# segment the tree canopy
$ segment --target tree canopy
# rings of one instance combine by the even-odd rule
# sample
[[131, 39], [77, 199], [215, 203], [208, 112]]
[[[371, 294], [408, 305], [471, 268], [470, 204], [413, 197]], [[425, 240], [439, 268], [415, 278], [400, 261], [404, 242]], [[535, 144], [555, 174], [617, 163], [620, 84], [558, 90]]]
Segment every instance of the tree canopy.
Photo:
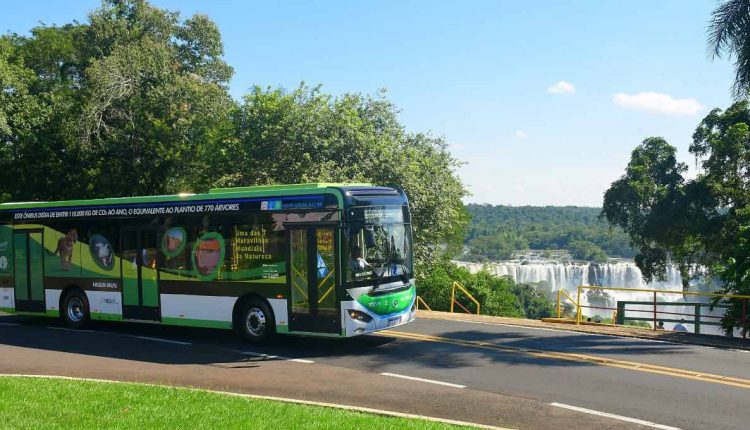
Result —
[[233, 100], [227, 89], [234, 70], [223, 60], [223, 44], [217, 26], [204, 14], [184, 18], [177, 12], [156, 8], [144, 0], [108, 0], [88, 16], [87, 22], [35, 27], [28, 36], [0, 35], [0, 171], [0, 200], [52, 200], [204, 191], [213, 186], [253, 185], [318, 181], [367, 182], [405, 189], [412, 205], [416, 255], [419, 268], [460, 244], [467, 218], [460, 199], [468, 193], [455, 172], [459, 162], [451, 155], [444, 140], [426, 133], [408, 133], [398, 119], [398, 110], [382, 91], [372, 96], [354, 93], [335, 96], [303, 84], [294, 89], [255, 87], [240, 100]]
[[750, 89], [750, 0], [728, 0], [721, 4], [713, 11], [708, 31], [708, 48], [712, 58], [720, 58], [724, 56], [735, 59], [735, 77], [732, 90], [736, 98], [746, 98]]
[[[699, 124], [694, 134], [690, 151], [700, 163], [701, 173], [694, 179], [687, 179], [683, 176], [687, 166], [676, 161], [676, 149], [661, 138], [649, 138], [634, 150], [624, 175], [614, 183], [605, 194], [602, 215], [611, 223], [625, 229], [638, 251], [636, 262], [647, 280], [664, 277], [666, 264], [675, 264], [680, 270], [686, 290], [690, 279], [697, 276], [718, 277], [724, 282], [724, 291], [737, 294], [750, 294], [750, 249], [747, 241], [750, 237], [750, 149], [750, 110], [747, 100], [733, 104], [728, 110], [714, 109]], [[740, 327], [740, 303], [735, 302], [722, 321], [728, 333], [732, 327]], [[748, 325], [741, 328], [747, 332]]]

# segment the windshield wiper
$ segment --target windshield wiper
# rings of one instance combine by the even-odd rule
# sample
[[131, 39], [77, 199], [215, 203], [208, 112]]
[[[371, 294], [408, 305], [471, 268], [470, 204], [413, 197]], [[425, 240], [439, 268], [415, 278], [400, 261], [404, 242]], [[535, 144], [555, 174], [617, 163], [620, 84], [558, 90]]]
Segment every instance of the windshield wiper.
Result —
[[381, 270], [381, 272], [376, 278], [372, 289], [371, 292], [374, 292], [381, 284], [386, 272], [387, 268], [390, 263], [390, 259], [389, 259], [380, 266]]

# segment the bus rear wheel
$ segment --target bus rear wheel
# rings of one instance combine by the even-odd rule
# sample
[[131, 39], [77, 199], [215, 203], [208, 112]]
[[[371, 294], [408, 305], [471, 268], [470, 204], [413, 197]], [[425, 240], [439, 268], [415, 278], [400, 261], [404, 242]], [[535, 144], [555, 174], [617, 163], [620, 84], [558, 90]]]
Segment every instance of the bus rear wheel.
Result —
[[66, 326], [77, 329], [84, 327], [88, 322], [90, 318], [88, 302], [84, 294], [78, 291], [72, 291], [66, 295], [61, 312], [62, 318]]
[[275, 322], [273, 314], [270, 308], [266, 302], [256, 299], [252, 299], [243, 305], [238, 320], [238, 330], [241, 336], [247, 340], [254, 343], [261, 343], [268, 342], [275, 334]]

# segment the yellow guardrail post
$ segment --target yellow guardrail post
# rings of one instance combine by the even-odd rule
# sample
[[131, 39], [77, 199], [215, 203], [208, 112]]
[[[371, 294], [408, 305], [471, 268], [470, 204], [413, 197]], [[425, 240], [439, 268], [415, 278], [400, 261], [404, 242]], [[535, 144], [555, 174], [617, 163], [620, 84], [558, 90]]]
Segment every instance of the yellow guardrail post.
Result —
[[455, 292], [455, 282], [454, 282], [451, 288], [451, 294], [450, 309], [450, 313], [453, 313], [454, 311]]
[[[557, 299], [557, 316], [558, 318], [562, 318], [562, 300], [563, 296], [566, 298], [578, 308], [578, 304], [566, 291], [562, 289], [558, 289], [557, 294], [558, 298]], [[578, 310], [577, 308], [576, 313]]]
[[468, 299], [472, 301], [476, 305], [477, 309], [476, 315], [479, 315], [480, 313], [481, 306], [478, 300], [475, 299], [461, 284], [454, 280], [451, 290], [451, 303], [450, 310], [453, 314], [454, 303], [463, 309], [467, 313], [472, 313], [468, 309], [455, 300], [455, 292], [456, 288], [457, 288], [466, 295]]
[[417, 296], [416, 301], [416, 305], [418, 310], [420, 301], [424, 307], [429, 311], [431, 311], [431, 309], [424, 300], [424, 299], [421, 298], [421, 296]]
[[581, 286], [577, 286], [577, 295], [576, 308], [577, 306], [576, 315], [576, 324], [580, 326], [581, 316], [581, 304], [580, 306], [581, 300]]

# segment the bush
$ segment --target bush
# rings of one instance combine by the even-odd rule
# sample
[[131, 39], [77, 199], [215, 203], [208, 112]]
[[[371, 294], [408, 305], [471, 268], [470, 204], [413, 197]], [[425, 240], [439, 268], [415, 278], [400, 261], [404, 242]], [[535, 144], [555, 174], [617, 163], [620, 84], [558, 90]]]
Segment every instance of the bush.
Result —
[[[457, 266], [450, 261], [442, 260], [420, 271], [417, 284], [418, 293], [433, 310], [440, 311], [448, 311], [450, 307], [450, 294], [452, 282], [457, 281], [467, 289], [481, 304], [481, 313], [487, 315], [535, 319], [550, 316], [554, 313], [554, 305], [543, 288], [525, 284], [516, 285], [510, 277], [497, 277], [485, 271], [472, 274], [465, 268]], [[475, 311], [476, 305], [462, 293], [457, 291], [456, 300], [469, 310]]]

